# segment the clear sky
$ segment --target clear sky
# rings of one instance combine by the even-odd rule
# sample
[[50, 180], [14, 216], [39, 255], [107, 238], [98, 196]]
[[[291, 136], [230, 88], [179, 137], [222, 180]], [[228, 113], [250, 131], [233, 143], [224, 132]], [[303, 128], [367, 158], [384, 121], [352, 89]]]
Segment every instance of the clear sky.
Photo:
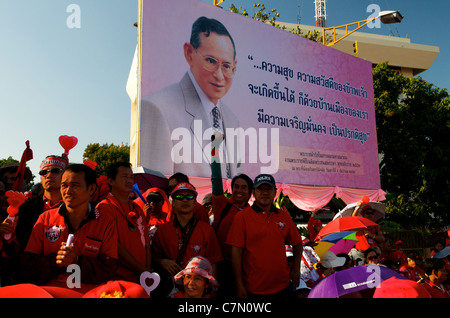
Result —
[[[12, 157], [19, 160], [25, 147], [25, 141], [29, 140], [35, 158], [27, 163], [36, 176], [41, 162], [48, 154], [60, 154], [64, 151], [57, 140], [60, 135], [76, 136], [79, 140], [78, 145], [70, 152], [69, 157], [72, 162], [82, 162], [83, 151], [89, 143], [130, 143], [130, 100], [126, 91], [126, 85], [137, 41], [137, 30], [132, 24], [137, 21], [138, 0], [0, 0], [0, 95], [1, 119], [0, 158]], [[327, 0], [327, 26], [335, 26], [365, 19], [372, 13], [366, 11], [369, 4], [378, 4], [382, 10], [399, 10], [405, 18], [399, 25], [381, 25], [380, 29], [365, 28], [360, 31], [411, 38], [412, 43], [440, 46], [440, 53], [429, 70], [419, 76], [441, 88], [450, 88], [450, 80], [448, 75], [450, 59], [446, 17], [450, 11], [450, 0], [421, 1], [415, 0]], [[313, 0], [268, 0], [263, 2], [268, 10], [274, 8], [280, 13], [279, 21], [296, 23], [300, 12], [300, 24], [315, 25]], [[80, 28], [69, 28], [66, 21], [75, 12], [66, 10], [72, 4], [77, 4], [80, 10]], [[241, 0], [237, 1], [227, 0], [221, 4], [226, 9], [232, 4], [246, 8], [250, 13], [254, 12], [253, 4], [258, 1]], [[214, 0], [203, 0], [210, 3]]]

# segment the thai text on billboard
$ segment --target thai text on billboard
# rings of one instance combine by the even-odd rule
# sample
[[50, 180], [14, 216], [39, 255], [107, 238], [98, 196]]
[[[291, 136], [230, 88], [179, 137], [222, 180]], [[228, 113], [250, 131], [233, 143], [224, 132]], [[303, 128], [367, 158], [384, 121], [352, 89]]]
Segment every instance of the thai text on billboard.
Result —
[[245, 173], [252, 178], [261, 173], [272, 173], [278, 183], [380, 189], [372, 73], [372, 63], [288, 32], [197, 0], [144, 0], [142, 7], [140, 41], [141, 55], [140, 120], [138, 156], [139, 165], [170, 175], [180, 171], [190, 176], [211, 177], [211, 134], [223, 133], [224, 140], [220, 145], [220, 156], [223, 178], [230, 178], [239, 173]]

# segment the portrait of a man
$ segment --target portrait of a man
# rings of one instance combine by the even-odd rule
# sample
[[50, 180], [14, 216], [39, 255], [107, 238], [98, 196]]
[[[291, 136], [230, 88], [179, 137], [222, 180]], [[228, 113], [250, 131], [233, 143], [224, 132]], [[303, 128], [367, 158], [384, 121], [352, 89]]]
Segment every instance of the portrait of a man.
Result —
[[239, 122], [236, 116], [225, 104], [222, 99], [230, 89], [237, 69], [236, 50], [234, 41], [230, 34], [223, 24], [217, 20], [204, 17], [199, 17], [193, 24], [189, 42], [184, 43], [183, 48], [184, 57], [189, 67], [187, 71], [179, 82], [144, 97], [141, 101], [141, 117], [149, 119], [147, 124], [141, 127], [141, 165], [168, 174], [182, 172], [192, 176], [209, 177], [211, 173], [210, 166], [211, 155], [210, 148], [212, 134], [218, 131], [223, 132], [225, 140], [220, 147], [223, 155], [222, 176], [231, 178], [238, 173], [239, 158], [238, 149], [238, 141], [227, 139], [226, 131], [230, 128], [239, 128]]

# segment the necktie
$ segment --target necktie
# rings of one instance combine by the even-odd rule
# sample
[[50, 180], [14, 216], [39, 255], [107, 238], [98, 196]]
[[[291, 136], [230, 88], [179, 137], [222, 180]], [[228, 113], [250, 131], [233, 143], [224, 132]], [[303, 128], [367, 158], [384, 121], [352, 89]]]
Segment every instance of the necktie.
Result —
[[[221, 130], [220, 117], [220, 112], [218, 107], [216, 105], [212, 110], [211, 112], [213, 117], [213, 125], [214, 131], [222, 131], [222, 133], [224, 133], [222, 129]], [[224, 139], [223, 144], [224, 157], [226, 172], [226, 176], [227, 178], [231, 178], [231, 174], [229, 165], [226, 161], [226, 152], [225, 141]]]
[[220, 112], [217, 106], [216, 106], [212, 109], [213, 121], [213, 127], [216, 131], [221, 129], [220, 121]]

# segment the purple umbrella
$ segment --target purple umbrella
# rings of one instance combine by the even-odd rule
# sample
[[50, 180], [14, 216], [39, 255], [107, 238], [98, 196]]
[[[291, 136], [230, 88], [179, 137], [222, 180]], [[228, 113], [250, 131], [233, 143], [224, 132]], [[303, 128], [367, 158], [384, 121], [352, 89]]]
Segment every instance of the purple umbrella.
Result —
[[366, 266], [360, 265], [344, 270], [335, 272], [335, 273], [323, 279], [314, 286], [309, 293], [308, 298], [337, 298], [343, 295], [370, 288], [375, 288], [383, 281], [395, 276], [400, 279], [406, 279], [405, 277], [395, 271], [383, 266], [373, 265], [368, 265]]

